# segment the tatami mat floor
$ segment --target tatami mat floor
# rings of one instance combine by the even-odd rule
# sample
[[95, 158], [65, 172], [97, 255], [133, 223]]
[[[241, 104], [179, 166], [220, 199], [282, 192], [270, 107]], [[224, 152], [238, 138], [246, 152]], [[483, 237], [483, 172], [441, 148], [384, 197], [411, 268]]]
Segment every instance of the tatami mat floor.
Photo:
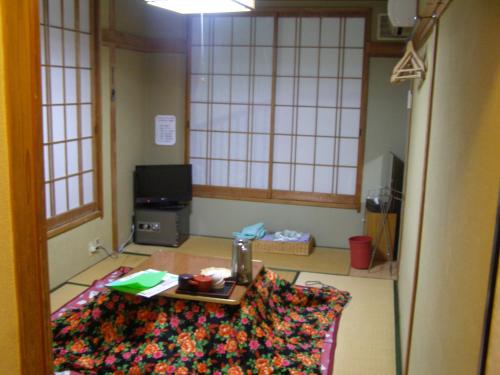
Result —
[[393, 281], [389, 280], [372, 279], [355, 277], [301, 272], [296, 282], [297, 285], [305, 285], [307, 281], [317, 281], [350, 292], [352, 299], [343, 311], [337, 338], [337, 348], [335, 353], [334, 370], [333, 375], [396, 375], [395, 323], [394, 310], [394, 290]]
[[66, 283], [58, 288], [50, 294], [50, 298], [51, 312], [55, 311], [61, 307], [66, 303], [84, 291], [89, 287], [87, 286], [79, 285], [75, 285], [70, 283]]
[[[286, 254], [287, 255], [257, 251], [253, 251], [253, 258], [262, 260], [267, 267], [276, 268], [287, 270], [296, 270], [314, 272], [322, 272], [332, 274], [348, 274], [350, 269], [350, 256], [348, 251], [344, 249], [337, 249], [321, 247], [315, 247], [311, 254], [307, 256]], [[126, 247], [126, 252], [130, 253], [147, 254], [149, 255], [159, 250], [180, 252], [199, 255], [228, 258], [231, 258], [232, 240], [227, 238], [212, 237], [190, 236], [191, 237], [178, 248], [167, 248], [158, 246], [132, 244]]]
[[[308, 280], [318, 281], [349, 291], [352, 296], [352, 300], [347, 306], [342, 315], [335, 358], [335, 365], [333, 375], [395, 375], [394, 297], [393, 292], [393, 281], [349, 276], [345, 275], [349, 272], [348, 262], [346, 270], [344, 266], [327, 268], [325, 259], [318, 257], [313, 261], [306, 262], [306, 257], [300, 256], [302, 262], [288, 260], [289, 256], [279, 255], [276, 262], [265, 263], [267, 267], [272, 269], [289, 281], [302, 285]], [[116, 258], [107, 258], [90, 268], [77, 275], [51, 293], [51, 307], [53, 312], [83, 291], [94, 281], [101, 278], [110, 272], [121, 266], [135, 267], [158, 248], [149, 246], [130, 245], [126, 249], [126, 253], [120, 255]], [[307, 269], [314, 269], [314, 262], [319, 262], [320, 272], [303, 272], [305, 262]], [[204, 251], [203, 255], [220, 256], [215, 245], [211, 251]], [[332, 271], [325, 273], [326, 269], [335, 271], [339, 269], [343, 270], [342, 275], [334, 275]], [[193, 251], [201, 242], [196, 242], [189, 247]], [[343, 254], [336, 254], [333, 259], [341, 259]], [[228, 243], [223, 241], [219, 244], [227, 248]], [[225, 250], [230, 257], [230, 246]], [[218, 241], [211, 241], [212, 245]]]
[[81, 284], [90, 285], [94, 281], [102, 277], [111, 272], [117, 268], [123, 266], [133, 267], [137, 266], [145, 260], [146, 256], [126, 254], [120, 254], [117, 258], [113, 258], [109, 257], [98, 263], [92, 267], [88, 269], [77, 275], [69, 280], [69, 282], [77, 284]]

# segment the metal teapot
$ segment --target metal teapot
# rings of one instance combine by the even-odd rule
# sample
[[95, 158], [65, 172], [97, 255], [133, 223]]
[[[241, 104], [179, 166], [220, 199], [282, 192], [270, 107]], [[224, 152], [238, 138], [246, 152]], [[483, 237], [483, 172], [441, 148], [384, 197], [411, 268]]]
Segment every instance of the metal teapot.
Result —
[[247, 239], [241, 238], [236, 238], [233, 242], [232, 249], [232, 265], [231, 269], [232, 273], [232, 278], [240, 285], [246, 285], [250, 284], [253, 278], [252, 275], [252, 250], [251, 241]]

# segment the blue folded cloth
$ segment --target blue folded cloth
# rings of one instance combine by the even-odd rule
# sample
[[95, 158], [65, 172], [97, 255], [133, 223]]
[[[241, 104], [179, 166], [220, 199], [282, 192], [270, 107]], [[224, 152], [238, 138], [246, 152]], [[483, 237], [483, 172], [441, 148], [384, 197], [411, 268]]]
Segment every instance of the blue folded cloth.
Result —
[[266, 235], [266, 230], [263, 223], [257, 223], [243, 228], [240, 232], [233, 232], [233, 236], [237, 238], [252, 239], [259, 239]]

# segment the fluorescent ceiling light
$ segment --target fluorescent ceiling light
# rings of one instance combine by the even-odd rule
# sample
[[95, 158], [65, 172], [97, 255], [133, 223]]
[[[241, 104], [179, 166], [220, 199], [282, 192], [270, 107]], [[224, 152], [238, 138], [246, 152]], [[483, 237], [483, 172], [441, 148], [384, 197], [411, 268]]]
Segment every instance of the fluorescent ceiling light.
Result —
[[242, 12], [245, 11], [249, 11], [255, 8], [255, 0], [145, 0], [148, 4], [156, 6], [179, 13], [186, 14], [211, 13]]

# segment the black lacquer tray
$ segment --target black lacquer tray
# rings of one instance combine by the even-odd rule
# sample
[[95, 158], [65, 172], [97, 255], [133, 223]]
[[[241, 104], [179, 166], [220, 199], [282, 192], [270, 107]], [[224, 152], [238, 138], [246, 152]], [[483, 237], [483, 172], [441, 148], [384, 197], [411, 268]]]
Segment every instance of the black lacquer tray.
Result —
[[223, 288], [219, 289], [216, 289], [204, 292], [191, 289], [183, 289], [178, 287], [175, 293], [180, 294], [186, 294], [191, 295], [211, 297], [218, 298], [229, 298], [237, 282], [230, 280], [226, 280]]

